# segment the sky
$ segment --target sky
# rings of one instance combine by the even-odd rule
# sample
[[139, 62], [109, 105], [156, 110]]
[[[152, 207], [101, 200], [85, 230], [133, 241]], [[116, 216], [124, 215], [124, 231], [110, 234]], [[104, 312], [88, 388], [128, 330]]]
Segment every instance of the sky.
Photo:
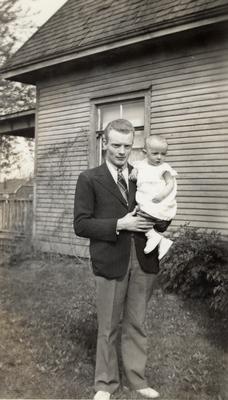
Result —
[[[18, 0], [15, 7], [17, 10], [17, 7], [21, 8], [20, 18], [16, 27], [17, 31], [16, 33], [18, 38], [17, 44], [16, 44], [14, 49], [15, 51], [24, 44], [25, 41], [31, 37], [33, 33], [49, 19], [67, 0]], [[32, 22], [33, 28], [30, 27]]]
[[66, 1], [67, 0], [19, 0], [19, 3], [24, 10], [28, 9], [29, 7], [31, 11], [28, 13], [31, 15], [31, 19], [34, 19], [38, 26], [42, 25], [46, 20], [58, 10]]

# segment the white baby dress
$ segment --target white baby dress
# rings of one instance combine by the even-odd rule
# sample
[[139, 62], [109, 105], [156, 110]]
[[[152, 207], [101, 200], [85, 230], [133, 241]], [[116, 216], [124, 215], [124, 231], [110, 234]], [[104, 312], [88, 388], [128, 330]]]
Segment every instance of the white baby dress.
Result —
[[[163, 163], [159, 165], [155, 166], [148, 163], [147, 159], [142, 160], [134, 162], [134, 167], [138, 169], [137, 182], [137, 186], [136, 199], [137, 203], [142, 211], [152, 216], [162, 220], [171, 220], [175, 216], [177, 208], [176, 199], [177, 186], [175, 177], [178, 173], [167, 163]], [[163, 175], [166, 170], [174, 177], [175, 181], [174, 187], [171, 193], [164, 199], [159, 203], [155, 203], [151, 200], [165, 187], [165, 181]]]

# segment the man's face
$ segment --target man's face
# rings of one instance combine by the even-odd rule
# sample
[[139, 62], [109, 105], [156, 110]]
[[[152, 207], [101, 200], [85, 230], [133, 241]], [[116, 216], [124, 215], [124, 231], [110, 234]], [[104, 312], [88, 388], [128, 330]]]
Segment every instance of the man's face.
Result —
[[116, 129], [112, 129], [109, 133], [108, 139], [104, 141], [104, 150], [106, 150], [106, 160], [108, 161], [118, 168], [124, 167], [126, 164], [130, 154], [132, 147], [134, 138], [133, 133], [125, 134], [122, 133], [115, 130]]

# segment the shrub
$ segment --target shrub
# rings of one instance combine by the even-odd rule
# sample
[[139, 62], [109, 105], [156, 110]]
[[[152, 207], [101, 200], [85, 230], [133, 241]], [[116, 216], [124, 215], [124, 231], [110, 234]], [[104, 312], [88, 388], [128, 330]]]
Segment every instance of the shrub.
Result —
[[211, 308], [222, 311], [227, 303], [227, 272], [228, 272], [225, 254], [225, 247], [218, 232], [214, 231], [209, 232], [205, 230], [190, 227], [186, 225], [181, 227], [177, 235], [174, 239], [173, 245], [161, 264], [161, 269], [160, 274], [161, 280], [165, 289], [181, 294], [188, 297], [208, 298]]

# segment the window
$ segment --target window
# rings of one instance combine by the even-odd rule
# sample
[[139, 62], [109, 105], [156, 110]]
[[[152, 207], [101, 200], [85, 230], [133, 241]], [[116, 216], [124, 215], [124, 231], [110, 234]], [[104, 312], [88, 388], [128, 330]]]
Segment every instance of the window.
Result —
[[137, 95], [133, 93], [116, 97], [112, 96], [104, 99], [95, 100], [93, 104], [93, 118], [92, 123], [94, 132], [94, 124], [96, 128], [96, 143], [92, 142], [96, 145], [96, 161], [92, 164], [98, 165], [102, 163], [104, 156], [102, 148], [102, 135], [107, 124], [112, 120], [119, 118], [123, 118], [129, 120], [133, 125], [135, 129], [135, 137], [133, 147], [129, 161], [145, 158], [142, 149], [144, 146], [144, 138], [150, 133], [148, 132], [150, 123], [149, 116], [145, 110], [149, 109], [148, 104], [150, 104], [150, 91], [137, 94]]

